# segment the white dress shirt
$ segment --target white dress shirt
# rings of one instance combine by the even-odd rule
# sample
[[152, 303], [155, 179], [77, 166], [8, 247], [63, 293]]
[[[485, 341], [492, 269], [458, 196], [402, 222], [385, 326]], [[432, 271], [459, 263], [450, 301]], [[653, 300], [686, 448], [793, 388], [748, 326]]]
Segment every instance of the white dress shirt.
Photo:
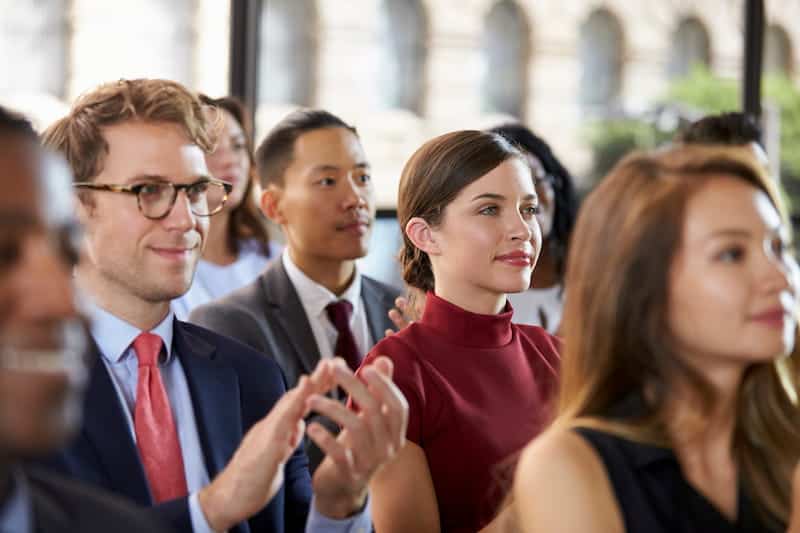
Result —
[[552, 334], [556, 334], [562, 320], [564, 287], [559, 284], [552, 287], [541, 289], [529, 289], [519, 293], [513, 293], [506, 295], [514, 310], [512, 322], [519, 324], [528, 324], [542, 327]]
[[179, 320], [187, 320], [190, 313], [194, 308], [222, 297], [254, 281], [281, 252], [283, 246], [271, 240], [269, 246], [269, 256], [264, 255], [257, 240], [241, 240], [237, 259], [229, 265], [218, 265], [202, 259], [199, 260], [190, 289], [182, 296], [172, 301], [172, 309]]
[[352, 282], [342, 295], [337, 296], [325, 287], [309, 278], [292, 260], [287, 249], [282, 255], [283, 266], [296, 291], [307, 317], [322, 360], [333, 357], [337, 338], [338, 332], [327, 316], [326, 305], [339, 300], [347, 300], [352, 306], [353, 310], [349, 323], [362, 359], [372, 347], [374, 343], [370, 333], [364, 303], [361, 297], [361, 275], [356, 267]]

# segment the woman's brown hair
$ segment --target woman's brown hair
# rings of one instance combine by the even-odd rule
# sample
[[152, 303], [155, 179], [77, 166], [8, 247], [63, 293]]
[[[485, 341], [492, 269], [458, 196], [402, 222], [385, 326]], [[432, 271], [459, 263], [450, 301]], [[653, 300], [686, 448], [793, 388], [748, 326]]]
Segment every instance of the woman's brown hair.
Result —
[[398, 221], [404, 233], [400, 259], [404, 281], [410, 285], [424, 291], [434, 290], [434, 278], [429, 257], [414, 245], [405, 233], [405, 228], [410, 218], [421, 217], [433, 228], [441, 222], [445, 207], [455, 198], [462, 189], [491, 171], [506, 160], [516, 157], [524, 161], [519, 151], [500, 135], [476, 130], [466, 130], [448, 133], [429, 140], [413, 154], [404, 167], [400, 179], [398, 198]]
[[[680, 146], [655, 153], [636, 153], [622, 160], [587, 199], [579, 214], [567, 263], [566, 286], [570, 287], [566, 298], [562, 331], [566, 340], [562, 360], [558, 423], [599, 427], [636, 440], [670, 446], [671, 442], [667, 429], [670, 388], [677, 378], [687, 381], [695, 393], [700, 417], [709, 413], [715, 399], [712, 387], [677, 356], [666, 317], [670, 267], [681, 242], [687, 200], [713, 176], [726, 175], [741, 178], [767, 194], [786, 221], [785, 214], [771, 181], [746, 148]], [[776, 362], [754, 363], [745, 372], [739, 391], [733, 449], [745, 488], [765, 519], [787, 522], [790, 508], [791, 474], [800, 457], [800, 412], [794, 402], [799, 367], [795, 357]], [[633, 398], [640, 410], [634, 418], [615, 418], [616, 408]], [[785, 364], [783, 381], [778, 364]]]
[[227, 243], [233, 252], [238, 253], [240, 241], [247, 239], [253, 239], [258, 243], [261, 253], [269, 257], [269, 235], [265, 219], [255, 202], [253, 195], [254, 186], [258, 178], [255, 165], [253, 143], [253, 130], [250, 115], [243, 102], [234, 97], [211, 98], [201, 94], [200, 99], [204, 104], [227, 112], [238, 122], [244, 133], [246, 148], [250, 164], [246, 186], [241, 203], [230, 211], [231, 220], [228, 228]]

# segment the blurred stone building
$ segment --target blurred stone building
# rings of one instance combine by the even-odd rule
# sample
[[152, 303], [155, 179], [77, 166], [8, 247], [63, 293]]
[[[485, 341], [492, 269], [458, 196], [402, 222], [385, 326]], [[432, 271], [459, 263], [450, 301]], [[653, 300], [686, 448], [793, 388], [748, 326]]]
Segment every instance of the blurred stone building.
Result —
[[[589, 119], [615, 112], [642, 110], [663, 94], [670, 80], [683, 74], [695, 63], [704, 63], [717, 74], [738, 79], [742, 73], [743, 0], [263, 0], [257, 138], [288, 110], [298, 105], [326, 107], [359, 127], [373, 165], [382, 206], [393, 206], [398, 175], [407, 156], [428, 137], [453, 129], [486, 127], [511, 118], [522, 119], [554, 145], [556, 151], [579, 176], [590, 162], [580, 128]], [[6, 68], [0, 80], [0, 102], [29, 112], [41, 127], [62, 114], [68, 102], [97, 83], [124, 77], [169, 77], [217, 97], [226, 91], [228, 71], [229, 0], [0, 0], [0, 55]], [[766, 70], [784, 72], [800, 84], [800, 0], [767, 0]]]

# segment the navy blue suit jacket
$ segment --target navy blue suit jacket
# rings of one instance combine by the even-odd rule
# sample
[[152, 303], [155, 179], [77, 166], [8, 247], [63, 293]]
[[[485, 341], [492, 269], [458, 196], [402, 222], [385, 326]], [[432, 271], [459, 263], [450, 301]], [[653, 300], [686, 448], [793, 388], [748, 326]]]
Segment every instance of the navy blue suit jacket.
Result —
[[[187, 379], [208, 474], [212, 480], [228, 463], [247, 430], [264, 416], [286, 391], [285, 380], [277, 364], [239, 342], [198, 326], [176, 320], [174, 324], [173, 348], [180, 359]], [[80, 433], [69, 446], [49, 463], [68, 475], [125, 496], [142, 506], [154, 506], [135, 443], [131, 436], [116, 390], [95, 346], [90, 361], [91, 375], [85, 398], [84, 419]], [[307, 459], [301, 445], [285, 465], [283, 487], [261, 512], [232, 530], [241, 533], [303, 532], [311, 498], [311, 486]], [[152, 509], [179, 532], [192, 533], [187, 497], [159, 504]]]

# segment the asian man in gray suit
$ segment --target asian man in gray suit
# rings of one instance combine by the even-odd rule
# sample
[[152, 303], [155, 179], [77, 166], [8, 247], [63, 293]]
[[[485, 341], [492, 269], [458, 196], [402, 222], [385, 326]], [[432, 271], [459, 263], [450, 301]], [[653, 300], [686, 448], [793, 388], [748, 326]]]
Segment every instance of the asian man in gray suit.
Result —
[[[190, 321], [236, 339], [271, 357], [281, 366], [290, 387], [294, 385], [302, 374], [310, 372], [321, 359], [342, 356], [353, 369], [392, 324], [387, 315], [399, 293], [396, 289], [360, 274], [355, 261], [366, 255], [375, 213], [374, 189], [367, 160], [356, 129], [327, 111], [303, 109], [293, 112], [274, 127], [257, 150], [256, 161], [262, 186], [261, 207], [263, 214], [282, 227], [287, 243], [286, 250], [256, 281], [224, 298], [197, 308], [190, 314]], [[309, 451], [312, 469], [320, 458], [312, 447]]]

